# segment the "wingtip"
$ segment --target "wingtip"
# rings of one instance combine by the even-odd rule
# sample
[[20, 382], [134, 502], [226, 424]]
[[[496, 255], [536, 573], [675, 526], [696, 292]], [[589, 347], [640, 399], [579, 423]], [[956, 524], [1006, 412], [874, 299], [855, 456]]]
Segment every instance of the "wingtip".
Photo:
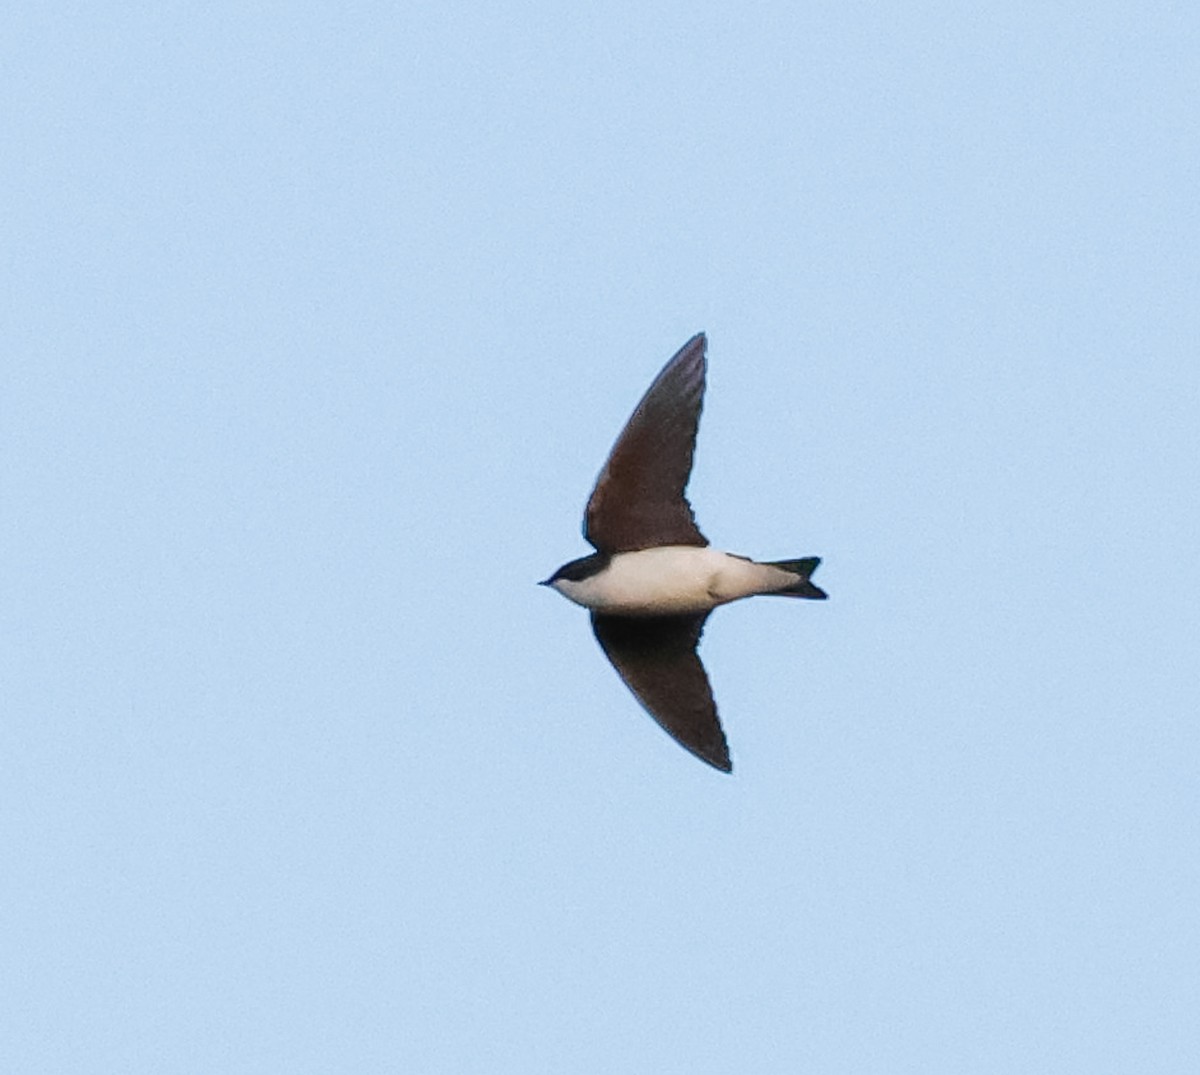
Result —
[[677, 365], [686, 361], [699, 359], [702, 363], [706, 362], [707, 344], [707, 336], [705, 332], [701, 331], [692, 336], [679, 348], [665, 365], [660, 374]]
[[732, 772], [733, 767], [727, 743], [724, 739], [722, 730], [720, 742], [695, 746], [685, 743], [680, 743], [698, 758], [718, 771], [728, 774]]

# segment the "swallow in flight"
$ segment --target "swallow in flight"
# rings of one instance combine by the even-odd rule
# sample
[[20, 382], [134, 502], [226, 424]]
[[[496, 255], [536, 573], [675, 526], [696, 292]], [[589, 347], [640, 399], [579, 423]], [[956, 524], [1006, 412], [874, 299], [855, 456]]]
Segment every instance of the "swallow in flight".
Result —
[[732, 771], [729, 750], [697, 646], [708, 614], [717, 606], [757, 594], [820, 599], [828, 596], [810, 580], [819, 560], [818, 556], [763, 563], [712, 548], [699, 530], [685, 492], [691, 469], [706, 374], [706, 336], [698, 333], [666, 363], [638, 405], [614, 445], [586, 507], [582, 534], [597, 552], [565, 564], [542, 582], [591, 612], [592, 627], [599, 644], [623, 681], [660, 726], [682, 746], [722, 772]]

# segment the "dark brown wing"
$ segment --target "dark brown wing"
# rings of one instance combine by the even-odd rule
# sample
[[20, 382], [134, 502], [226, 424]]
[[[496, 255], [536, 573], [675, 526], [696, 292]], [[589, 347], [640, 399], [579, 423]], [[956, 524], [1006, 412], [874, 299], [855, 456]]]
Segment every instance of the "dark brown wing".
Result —
[[664, 367], [638, 405], [615, 444], [598, 479], [585, 512], [584, 537], [601, 552], [613, 553], [666, 545], [704, 546], [709, 544], [698, 529], [684, 491], [689, 478], [705, 383], [706, 337], [701, 333], [692, 338]]
[[718, 718], [707, 675], [696, 651], [707, 614], [659, 617], [629, 617], [592, 614], [592, 624], [597, 640], [619, 675], [654, 719], [682, 746], [717, 769], [728, 772], [732, 769], [727, 743]]

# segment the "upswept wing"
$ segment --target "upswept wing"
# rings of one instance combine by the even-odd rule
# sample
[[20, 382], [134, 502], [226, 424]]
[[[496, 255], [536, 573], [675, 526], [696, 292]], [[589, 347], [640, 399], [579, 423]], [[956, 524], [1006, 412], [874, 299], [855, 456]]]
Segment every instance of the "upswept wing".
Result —
[[708, 614], [660, 617], [630, 617], [592, 614], [592, 624], [597, 640], [621, 678], [659, 725], [681, 745], [713, 767], [728, 773], [732, 768], [727, 743], [718, 717], [709, 682], [696, 649]]
[[706, 336], [702, 333], [691, 338], [664, 367], [638, 405], [617, 440], [598, 479], [587, 506], [584, 523], [584, 537], [601, 552], [614, 553], [665, 545], [706, 546], [708, 542], [699, 531], [684, 492], [689, 478], [705, 383], [706, 363]]

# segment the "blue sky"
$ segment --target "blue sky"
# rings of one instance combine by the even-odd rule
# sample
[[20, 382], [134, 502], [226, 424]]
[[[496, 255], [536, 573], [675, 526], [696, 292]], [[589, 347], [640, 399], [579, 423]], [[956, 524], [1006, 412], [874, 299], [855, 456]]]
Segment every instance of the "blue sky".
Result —
[[[285, 5], [30, 5], [9, 15], [0, 43], [0, 265], [0, 1067], [16, 1072], [1193, 1073], [1200, 1064], [1200, 730], [1200, 497], [1200, 16], [1190, 4], [592, 4]], [[731, 778], [701, 765], [654, 728], [604, 661], [579, 610], [533, 583], [583, 552], [581, 509], [613, 438], [660, 365], [696, 330], [709, 332], [710, 383], [690, 494], [713, 543], [764, 559], [820, 554], [829, 603], [749, 601], [714, 614], [702, 647], [734, 755]]]

